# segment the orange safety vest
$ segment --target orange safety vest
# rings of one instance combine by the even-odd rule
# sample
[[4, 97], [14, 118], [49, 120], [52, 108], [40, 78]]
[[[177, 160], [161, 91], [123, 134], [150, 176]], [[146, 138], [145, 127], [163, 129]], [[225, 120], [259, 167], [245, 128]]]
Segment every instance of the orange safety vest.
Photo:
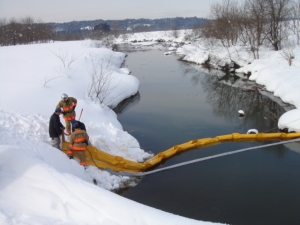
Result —
[[72, 97], [69, 97], [67, 101], [65, 101], [61, 100], [56, 107], [57, 108], [62, 108], [64, 112], [66, 112], [65, 116], [64, 114], [63, 117], [66, 120], [72, 121], [71, 120], [75, 119], [76, 116], [74, 110], [73, 110], [76, 105], [77, 107], [77, 99]]
[[76, 150], [83, 151], [87, 149], [87, 143], [89, 139], [89, 137], [86, 132], [87, 131], [82, 130], [78, 128], [79, 129], [75, 129], [75, 130], [70, 136], [70, 149], [72, 150]]

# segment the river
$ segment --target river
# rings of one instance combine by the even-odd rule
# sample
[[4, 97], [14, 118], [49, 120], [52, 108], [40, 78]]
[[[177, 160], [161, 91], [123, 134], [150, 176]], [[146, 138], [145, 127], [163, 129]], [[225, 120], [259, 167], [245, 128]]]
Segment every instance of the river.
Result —
[[[142, 149], [156, 154], [173, 146], [195, 139], [218, 136], [233, 133], [246, 133], [250, 129], [256, 129], [260, 132], [278, 132], [277, 125], [278, 119], [285, 111], [291, 107], [275, 98], [270, 98], [260, 93], [256, 85], [236, 76], [228, 75], [221, 78], [220, 71], [211, 71], [205, 70], [199, 66], [179, 61], [177, 55], [164, 56], [164, 50], [160, 46], [140, 47], [135, 47], [124, 45], [117, 50], [128, 54], [124, 67], [131, 69], [131, 74], [137, 77], [140, 81], [139, 94], [121, 103], [115, 110], [124, 129], [138, 140]], [[168, 170], [143, 177], [136, 186], [120, 191], [120, 195], [140, 203], [175, 214], [198, 220], [234, 224], [300, 224], [300, 149], [299, 144], [294, 143], [259, 149], [214, 159]], [[184, 152], [163, 162], [155, 168], [160, 168], [191, 160], [244, 148], [266, 144], [274, 142], [267, 141], [263, 142], [229, 142]], [[249, 90], [228, 85], [241, 83], [251, 86]], [[246, 113], [244, 117], [239, 117], [238, 110], [242, 110]]]

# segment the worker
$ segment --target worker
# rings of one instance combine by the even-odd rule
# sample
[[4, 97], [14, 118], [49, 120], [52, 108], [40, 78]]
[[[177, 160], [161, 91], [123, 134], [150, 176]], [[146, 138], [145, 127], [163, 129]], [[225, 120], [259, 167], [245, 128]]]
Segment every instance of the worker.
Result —
[[60, 117], [59, 117], [62, 111], [61, 108], [56, 108], [55, 111], [50, 118], [49, 125], [49, 135], [51, 138], [51, 144], [52, 146], [57, 148], [60, 149], [60, 135], [62, 135], [62, 133], [65, 127], [63, 125], [60, 121]]
[[71, 133], [69, 140], [70, 140], [70, 145], [66, 155], [68, 155], [70, 159], [72, 159], [74, 154], [77, 155], [80, 160], [80, 165], [84, 166], [86, 169], [86, 160], [85, 151], [86, 151], [89, 139], [89, 137], [85, 130], [81, 130], [79, 125], [78, 123], [74, 123], [74, 125], [75, 131]]
[[72, 128], [72, 132], [76, 131], [75, 130], [75, 126], [74, 128], [75, 123], [78, 123], [81, 130], [87, 131], [86, 130], [86, 128], [84, 123], [74, 119], [72, 121], [71, 119]]
[[69, 135], [71, 134], [71, 126], [70, 121], [74, 119], [75, 119], [76, 116], [75, 109], [77, 105], [77, 99], [73, 97], [68, 97], [68, 95], [64, 93], [63, 93], [61, 97], [62, 99], [58, 104], [56, 108], [62, 108], [63, 110], [62, 115], [63, 113], [63, 119], [65, 120], [66, 128], [66, 134]]

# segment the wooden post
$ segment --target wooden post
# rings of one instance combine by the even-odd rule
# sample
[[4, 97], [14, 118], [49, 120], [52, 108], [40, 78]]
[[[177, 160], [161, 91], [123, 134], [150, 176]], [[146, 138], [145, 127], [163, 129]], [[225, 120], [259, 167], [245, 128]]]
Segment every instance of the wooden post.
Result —
[[83, 111], [83, 107], [81, 110], [81, 112], [78, 120], [79, 122]]

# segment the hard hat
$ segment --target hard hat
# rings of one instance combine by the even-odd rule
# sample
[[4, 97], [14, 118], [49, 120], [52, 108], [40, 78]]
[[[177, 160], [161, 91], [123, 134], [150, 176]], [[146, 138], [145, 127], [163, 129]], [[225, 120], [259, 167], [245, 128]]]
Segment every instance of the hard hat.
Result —
[[67, 101], [68, 99], [68, 95], [64, 93], [63, 93], [61, 97], [63, 101]]

